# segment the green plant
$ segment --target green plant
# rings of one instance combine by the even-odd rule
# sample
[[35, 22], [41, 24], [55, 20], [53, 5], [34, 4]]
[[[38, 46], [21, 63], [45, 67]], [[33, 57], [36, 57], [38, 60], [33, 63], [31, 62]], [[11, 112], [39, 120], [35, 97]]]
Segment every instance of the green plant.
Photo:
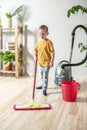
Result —
[[72, 6], [67, 12], [67, 17], [70, 17], [71, 14], [75, 14], [79, 12], [77, 11], [81, 11], [83, 15], [85, 12], [87, 15], [87, 8], [83, 6], [79, 5], [75, 5], [77, 6]]
[[3, 61], [4, 53], [0, 52], [0, 61]]
[[14, 53], [10, 51], [6, 51], [5, 53], [1, 52], [0, 53], [0, 60], [4, 62], [6, 62], [4, 63], [9, 65], [12, 61], [15, 61], [15, 54]]
[[16, 15], [19, 14], [20, 14], [24, 7], [24, 5], [19, 6], [14, 12], [9, 12], [5, 13], [5, 14], [7, 18], [11, 18]]
[[3, 59], [5, 62], [6, 63], [10, 62], [15, 61], [15, 54], [14, 53], [10, 51], [6, 51], [4, 54], [4, 58]]
[[87, 51], [87, 45], [82, 44], [84, 43], [80, 43], [79, 42], [78, 47], [80, 49], [80, 53], [81, 52]]
[[[84, 43], [79, 43], [78, 45], [78, 49], [79, 48], [81, 53], [85, 51], [87, 51], [87, 45], [82, 44]], [[86, 61], [86, 68], [87, 66], [87, 59]]]

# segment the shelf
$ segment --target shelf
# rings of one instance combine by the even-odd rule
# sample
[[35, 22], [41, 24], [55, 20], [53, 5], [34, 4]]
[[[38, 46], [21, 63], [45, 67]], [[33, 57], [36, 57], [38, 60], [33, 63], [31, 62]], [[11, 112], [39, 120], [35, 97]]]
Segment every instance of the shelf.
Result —
[[[0, 52], [4, 52], [3, 53], [7, 51], [10, 51], [14, 53], [15, 55], [15, 62], [14, 60], [15, 64], [14, 69], [10, 71], [6, 71], [4, 68], [3, 62], [0, 62], [0, 72], [3, 73], [14, 73], [16, 78], [18, 78], [20, 74], [21, 77], [23, 74], [23, 61], [20, 61], [19, 63], [18, 58], [19, 56], [22, 60], [23, 58], [23, 48], [22, 44], [23, 32], [23, 28], [22, 24], [18, 24], [20, 25], [16, 25], [15, 27], [11, 28], [0, 28]], [[4, 35], [5, 35], [5, 31], [8, 35], [6, 35], [7, 40], [8, 40], [10, 41], [6, 41]], [[10, 40], [10, 36], [14, 38], [14, 41], [13, 41]], [[6, 47], [7, 42], [8, 43], [10, 43], [10, 46]], [[11, 46], [11, 42], [12, 43], [14, 42], [14, 45]], [[14, 31], [14, 35], [13, 33]], [[4, 49], [5, 48], [7, 49]]]
[[0, 28], [0, 30], [15, 30], [15, 28]]
[[0, 72], [5, 73], [15, 73], [15, 71], [12, 71], [0, 70]]
[[15, 53], [15, 50], [11, 50], [5, 49], [0, 49], [0, 52], [3, 52], [10, 51], [14, 53]]
[[21, 23], [18, 25], [17, 25], [14, 27], [9, 28], [5, 27], [6, 28], [0, 27], [0, 30], [7, 30], [11, 31], [12, 30], [16, 30], [16, 28], [21, 29], [23, 28]]

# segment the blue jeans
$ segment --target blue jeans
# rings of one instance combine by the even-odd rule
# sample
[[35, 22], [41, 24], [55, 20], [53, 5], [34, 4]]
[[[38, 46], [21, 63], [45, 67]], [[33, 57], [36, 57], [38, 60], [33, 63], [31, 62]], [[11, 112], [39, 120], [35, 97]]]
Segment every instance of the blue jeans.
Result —
[[40, 67], [41, 75], [42, 85], [41, 85], [43, 90], [47, 90], [48, 83], [48, 79], [49, 67], [41, 67], [43, 66]]

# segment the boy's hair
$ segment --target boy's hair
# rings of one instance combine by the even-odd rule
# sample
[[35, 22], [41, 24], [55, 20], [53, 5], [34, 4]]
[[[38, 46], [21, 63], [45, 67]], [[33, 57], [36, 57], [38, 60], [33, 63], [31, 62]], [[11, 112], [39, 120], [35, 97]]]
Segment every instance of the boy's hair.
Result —
[[48, 31], [48, 27], [46, 25], [42, 25], [38, 28], [40, 29], [44, 29], [47, 33]]

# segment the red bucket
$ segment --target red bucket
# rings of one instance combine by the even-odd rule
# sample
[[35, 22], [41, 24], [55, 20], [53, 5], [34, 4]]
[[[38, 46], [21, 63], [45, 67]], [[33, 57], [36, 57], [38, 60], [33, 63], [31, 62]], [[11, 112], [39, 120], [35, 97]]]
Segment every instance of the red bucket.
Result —
[[62, 94], [63, 100], [70, 102], [75, 102], [77, 97], [77, 92], [79, 87], [79, 83], [78, 82], [70, 81], [64, 81], [61, 83], [62, 89]]

